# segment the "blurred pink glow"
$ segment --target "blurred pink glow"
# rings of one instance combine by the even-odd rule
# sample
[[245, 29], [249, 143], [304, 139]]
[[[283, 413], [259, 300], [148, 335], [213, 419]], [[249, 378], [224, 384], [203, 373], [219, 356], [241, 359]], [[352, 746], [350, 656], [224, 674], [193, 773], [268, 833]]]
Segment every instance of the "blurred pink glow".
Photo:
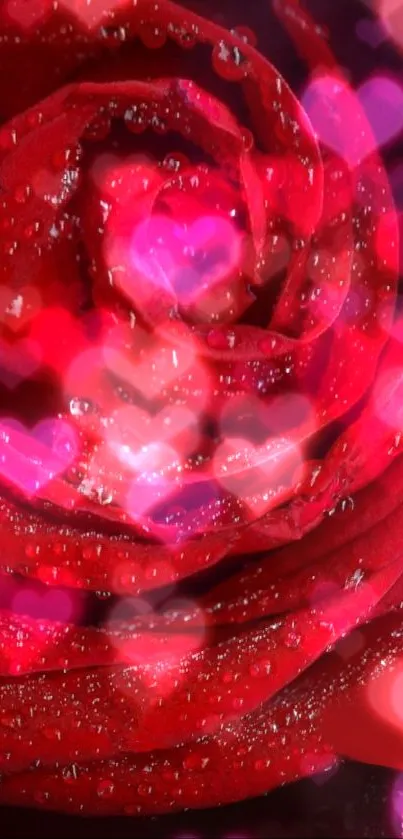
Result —
[[402, 661], [398, 660], [393, 668], [387, 667], [369, 682], [367, 690], [368, 701], [370, 706], [379, 718], [395, 729], [396, 735], [400, 740], [403, 730], [403, 670]]
[[369, 79], [363, 84], [357, 92], [360, 102], [365, 111], [378, 145], [381, 147], [385, 145], [403, 130], [403, 89], [398, 80], [384, 75], [379, 75]]
[[28, 30], [40, 23], [43, 19], [47, 17], [52, 8], [52, 0], [24, 0], [5, 0], [4, 6], [4, 10], [9, 20], [16, 24], [22, 29]]
[[[174, 457], [174, 462], [178, 461], [178, 454], [184, 458], [196, 447], [198, 440], [197, 430], [198, 422], [197, 416], [185, 406], [167, 406], [154, 416], [133, 405], [122, 407], [115, 413], [109, 429], [105, 433], [105, 439], [118, 458], [126, 464], [133, 467], [137, 470], [138, 464], [144, 460], [143, 451], [147, 451], [150, 459], [157, 445], [169, 446], [175, 443], [178, 452], [168, 449]], [[161, 451], [157, 457], [160, 459]]]
[[[400, 366], [386, 370], [377, 380], [374, 391], [374, 411], [381, 421], [387, 426], [398, 432], [402, 428], [403, 420], [403, 370]], [[397, 332], [396, 337], [400, 334]], [[397, 323], [395, 328], [397, 331]]]
[[19, 614], [28, 615], [33, 618], [48, 620], [54, 620], [62, 622], [71, 620], [75, 610], [71, 593], [62, 590], [52, 589], [43, 593], [39, 593], [31, 588], [23, 588], [15, 594], [12, 603], [12, 610]]
[[[68, 13], [79, 19], [81, 23], [89, 29], [97, 27], [104, 21], [106, 26], [111, 13], [126, 4], [127, 0], [58, 0], [58, 5], [63, 12]], [[54, 10], [54, 0], [5, 0], [5, 10], [8, 18], [22, 29], [28, 30], [39, 24], [49, 16]]]
[[377, 8], [379, 17], [386, 31], [387, 35], [401, 47], [403, 47], [403, 4], [402, 0], [375, 0], [374, 5]]
[[393, 784], [391, 796], [391, 813], [393, 825], [396, 832], [394, 835], [398, 837], [403, 837], [403, 773], [399, 773]]
[[[155, 611], [148, 602], [140, 598], [123, 598], [110, 611], [106, 625], [111, 642], [130, 665], [149, 666], [151, 675], [159, 671], [162, 673], [177, 663], [183, 656], [200, 649], [203, 645], [206, 633], [204, 616], [202, 610], [198, 608], [193, 601], [178, 601], [177, 606], [178, 610], [182, 609], [192, 614], [197, 609], [198, 621], [197, 625], [185, 628], [181, 631], [172, 632], [162, 629], [158, 636], [146, 628], [153, 625], [154, 618], [157, 626], [161, 616], [160, 611]], [[129, 623], [133, 631], [126, 636], [119, 634], [114, 634], [115, 629]]]
[[168, 475], [173, 468], [177, 472], [181, 464], [181, 457], [174, 448], [164, 443], [155, 442], [128, 453], [128, 463], [131, 469], [138, 474], [131, 484], [127, 497], [125, 507], [127, 513], [134, 520], [140, 519], [155, 507], [174, 495], [178, 488], [178, 483]]
[[307, 88], [302, 98], [302, 104], [306, 111], [320, 140], [353, 167], [357, 166], [378, 147], [384, 146], [403, 130], [403, 89], [397, 80], [379, 75], [366, 80], [357, 91], [352, 90], [344, 81], [332, 76], [323, 76], [312, 81]]
[[264, 444], [255, 446], [247, 439], [228, 437], [218, 447], [213, 461], [214, 475], [217, 482], [246, 505], [254, 516], [258, 517], [285, 498], [302, 474], [303, 462], [299, 445], [285, 437], [268, 439]]
[[27, 429], [19, 422], [13, 419], [2, 419], [0, 423], [0, 473], [3, 478], [16, 486], [25, 494], [29, 496], [36, 494], [39, 490], [64, 471], [72, 464], [78, 452], [78, 439], [74, 428], [64, 420], [48, 418], [42, 421], [36, 425], [34, 429]]
[[240, 394], [235, 396], [228, 402], [224, 406], [219, 417], [221, 436], [240, 437], [244, 435], [249, 440], [255, 443], [260, 440], [267, 440], [269, 434], [271, 438], [279, 438], [287, 433], [292, 429], [297, 432], [299, 439], [313, 433], [316, 427], [316, 419], [313, 403], [305, 396], [297, 392], [289, 392], [274, 397], [269, 401], [247, 394]]
[[386, 32], [380, 20], [376, 21], [372, 21], [368, 19], [361, 19], [356, 26], [357, 35], [359, 39], [375, 49], [383, 43], [384, 43], [387, 37]]
[[[190, 343], [183, 345], [169, 345], [168, 342], [146, 339], [138, 354], [135, 353], [136, 347], [132, 344], [130, 348], [131, 352], [121, 348], [122, 343], [117, 333], [115, 342], [112, 335], [102, 351], [105, 367], [117, 376], [121, 380], [137, 390], [145, 398], [151, 400], [157, 397], [160, 393], [174, 385], [178, 379], [191, 371], [196, 359], [194, 346]], [[131, 356], [136, 359], [134, 362]]]
[[133, 268], [151, 284], [150, 294], [162, 289], [168, 293], [182, 305], [194, 304], [239, 265], [241, 252], [239, 236], [230, 221], [220, 216], [202, 216], [193, 222], [179, 223], [170, 218], [155, 215], [141, 222], [136, 228], [133, 236], [131, 253]]
[[24, 379], [34, 374], [39, 367], [42, 360], [41, 350], [38, 344], [28, 338], [22, 338], [17, 341], [10, 342], [4, 338], [0, 338], [0, 381], [10, 389], [17, 387]]

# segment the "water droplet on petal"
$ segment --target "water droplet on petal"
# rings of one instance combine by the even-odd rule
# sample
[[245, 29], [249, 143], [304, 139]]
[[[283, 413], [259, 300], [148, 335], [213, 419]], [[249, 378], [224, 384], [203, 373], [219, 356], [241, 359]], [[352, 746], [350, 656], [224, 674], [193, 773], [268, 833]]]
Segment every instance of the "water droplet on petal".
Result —
[[111, 128], [111, 121], [108, 115], [98, 115], [95, 119], [91, 121], [83, 133], [83, 139], [93, 142], [104, 140], [109, 135]]
[[77, 397], [73, 397], [69, 403], [69, 410], [72, 416], [79, 417], [86, 415], [92, 411], [93, 407], [92, 403], [88, 400]]
[[183, 761], [183, 768], [188, 771], [195, 771], [206, 768], [210, 758], [204, 757], [200, 754], [196, 752], [192, 752], [187, 755]]
[[164, 28], [151, 24], [143, 24], [139, 31], [140, 38], [145, 46], [150, 49], [157, 49], [162, 47], [165, 45], [167, 38], [167, 33]]
[[161, 166], [171, 172], [177, 172], [189, 166], [189, 160], [187, 156], [180, 152], [172, 152], [167, 155], [164, 159]]
[[78, 764], [74, 763], [66, 766], [62, 769], [62, 774], [63, 780], [67, 783], [74, 783], [79, 776], [79, 769]]
[[107, 798], [114, 794], [115, 786], [111, 779], [102, 779], [97, 786], [97, 795], [100, 797]]
[[32, 187], [26, 184], [18, 187], [14, 190], [14, 197], [15, 201], [19, 204], [25, 204], [32, 196]]
[[244, 78], [247, 72], [248, 64], [240, 48], [226, 43], [224, 40], [220, 40], [213, 48], [212, 59], [213, 67], [217, 74], [228, 81], [238, 81]]
[[238, 26], [231, 30], [232, 34], [236, 35], [245, 43], [249, 44], [252, 46], [256, 46], [257, 42], [257, 38], [253, 30], [246, 26]]
[[294, 630], [288, 630], [284, 636], [283, 642], [285, 646], [289, 649], [298, 649], [301, 643], [302, 639], [301, 634]]
[[270, 764], [270, 760], [268, 759], [259, 759], [255, 761], [254, 765], [254, 769], [259, 772], [262, 771], [267, 768]]
[[272, 667], [271, 662], [267, 660], [255, 662], [250, 665], [249, 672], [251, 676], [255, 678], [269, 675], [271, 671]]
[[140, 784], [137, 788], [137, 792], [140, 797], [146, 797], [152, 794], [154, 788], [150, 785]]
[[126, 127], [131, 133], [138, 134], [142, 133], [148, 128], [148, 120], [145, 110], [140, 110], [139, 106], [134, 106], [125, 110], [124, 117], [124, 122]]

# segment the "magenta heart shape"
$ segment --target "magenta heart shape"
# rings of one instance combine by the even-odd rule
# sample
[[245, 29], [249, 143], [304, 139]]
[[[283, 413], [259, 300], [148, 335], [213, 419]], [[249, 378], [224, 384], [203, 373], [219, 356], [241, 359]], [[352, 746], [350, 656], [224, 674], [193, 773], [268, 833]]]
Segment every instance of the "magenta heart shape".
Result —
[[344, 81], [329, 74], [315, 79], [309, 84], [302, 98], [302, 104], [320, 141], [337, 153], [352, 167], [359, 166], [364, 159], [378, 148], [382, 148], [403, 131], [403, 88], [398, 81], [385, 75], [377, 75], [368, 79], [355, 91]]
[[15, 613], [29, 616], [37, 619], [61, 621], [65, 622], [71, 620], [74, 610], [74, 602], [71, 593], [58, 589], [52, 589], [41, 594], [31, 587], [20, 589], [15, 595], [12, 602], [12, 608]]
[[14, 419], [4, 418], [0, 422], [0, 473], [1, 477], [16, 487], [29, 497], [34, 495], [53, 479], [65, 471], [73, 462], [77, 455], [78, 449], [78, 437], [73, 427], [64, 420], [57, 418], [49, 418], [39, 422], [33, 429], [28, 429], [20, 422]]
[[166, 291], [182, 304], [187, 305], [195, 303], [201, 295], [207, 292], [236, 268], [240, 260], [240, 236], [229, 220], [221, 216], [202, 216], [188, 223], [178, 222], [169, 217], [155, 215], [140, 222], [133, 234], [131, 245], [131, 263], [138, 273], [146, 278], [153, 288]]
[[359, 39], [375, 49], [377, 48], [387, 40], [387, 34], [380, 20], [372, 20], [364, 18], [357, 22], [356, 28], [356, 32]]

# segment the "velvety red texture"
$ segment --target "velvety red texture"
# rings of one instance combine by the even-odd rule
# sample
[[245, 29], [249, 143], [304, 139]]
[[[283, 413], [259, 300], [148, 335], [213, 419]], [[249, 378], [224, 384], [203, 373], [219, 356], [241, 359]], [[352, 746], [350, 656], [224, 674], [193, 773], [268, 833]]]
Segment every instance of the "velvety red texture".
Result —
[[[296, 0], [273, 0], [273, 9], [312, 77], [331, 77], [344, 96], [342, 135], [355, 138], [354, 164], [316, 135], [298, 99], [246, 29], [229, 30], [169, 0], [59, 2], [9, 0], [0, 10], [0, 252], [0, 371], [3, 418], [17, 417], [28, 429], [50, 414], [71, 423], [79, 444], [73, 464], [27, 494], [0, 467], [0, 565], [4, 586], [17, 574], [22, 588], [35, 579], [39, 599], [53, 589], [142, 599], [148, 609], [129, 620], [120, 614], [97, 625], [20, 613], [10, 607], [0, 612], [0, 802], [90, 814], [139, 814], [211, 806], [261, 794], [274, 786], [332, 768], [342, 756], [399, 767], [403, 766], [401, 727], [393, 698], [401, 670], [403, 486], [399, 400], [402, 358], [400, 321], [395, 312], [398, 281], [397, 221], [388, 180], [365, 116], [321, 32]], [[136, 225], [159, 214], [193, 230], [200, 217], [236, 218], [243, 247], [215, 287], [203, 291], [202, 307], [164, 287], [157, 292], [140, 273], [133, 287], [127, 284], [128, 242]], [[122, 501], [131, 473], [105, 439], [105, 422], [128, 403], [146, 437], [158, 411], [202, 410], [205, 426], [180, 425], [175, 443], [187, 452], [175, 473], [177, 497], [154, 518], [148, 509], [132, 518]], [[284, 473], [277, 464], [271, 433], [245, 444], [244, 397], [251, 411], [282, 433], [302, 457]], [[24, 428], [7, 433], [0, 428], [1, 464], [13, 455], [22, 469]], [[146, 352], [173, 352], [179, 352], [179, 369], [172, 378], [160, 362], [150, 363]], [[142, 362], [147, 369], [146, 409], [129, 398]], [[233, 447], [229, 456], [213, 426], [231, 421]], [[89, 410], [70, 409], [78, 380]], [[108, 344], [109, 373], [98, 352], [101, 340]], [[146, 147], [153, 128], [164, 153]], [[111, 371], [124, 381], [129, 397], [116, 388]], [[94, 166], [107, 155], [109, 162], [96, 180]], [[16, 319], [11, 306], [19, 294], [23, 304]], [[238, 114], [232, 109], [233, 89], [242, 105]], [[193, 146], [189, 156], [171, 142]], [[89, 475], [98, 476], [88, 493]]]

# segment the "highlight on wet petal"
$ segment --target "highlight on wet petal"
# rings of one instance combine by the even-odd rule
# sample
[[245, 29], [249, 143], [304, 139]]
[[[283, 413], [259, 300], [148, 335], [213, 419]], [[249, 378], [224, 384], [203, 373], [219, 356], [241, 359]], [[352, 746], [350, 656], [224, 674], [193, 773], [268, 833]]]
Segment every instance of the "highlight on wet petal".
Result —
[[[393, 430], [397, 431], [401, 428], [403, 420], [403, 404], [402, 400], [403, 390], [403, 367], [394, 366], [388, 368], [379, 376], [374, 388], [373, 403], [374, 401], [374, 410], [381, 421]], [[397, 334], [400, 336], [400, 329]]]

